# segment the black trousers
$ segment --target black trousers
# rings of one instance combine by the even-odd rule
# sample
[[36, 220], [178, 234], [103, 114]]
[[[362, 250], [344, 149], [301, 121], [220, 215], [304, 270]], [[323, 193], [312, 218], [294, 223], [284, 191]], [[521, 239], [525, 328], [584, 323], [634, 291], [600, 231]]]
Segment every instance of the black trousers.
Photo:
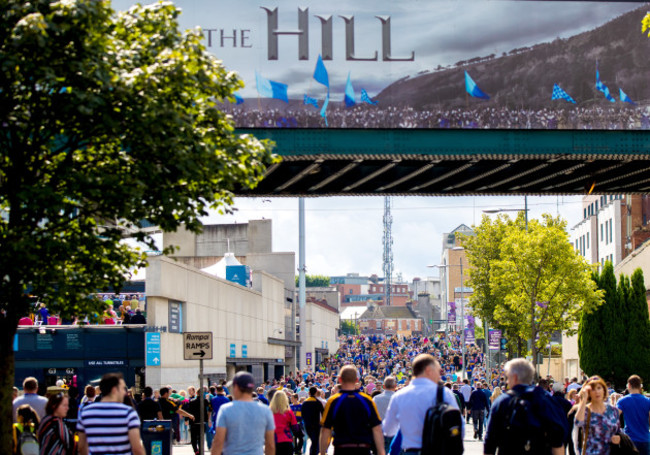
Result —
[[203, 441], [200, 440], [200, 431], [201, 425], [192, 423], [190, 426], [191, 445], [195, 454], [198, 454], [200, 445]]
[[320, 429], [306, 429], [307, 433], [308, 436], [311, 442], [310, 451], [310, 455], [318, 455], [319, 453], [319, 445]]

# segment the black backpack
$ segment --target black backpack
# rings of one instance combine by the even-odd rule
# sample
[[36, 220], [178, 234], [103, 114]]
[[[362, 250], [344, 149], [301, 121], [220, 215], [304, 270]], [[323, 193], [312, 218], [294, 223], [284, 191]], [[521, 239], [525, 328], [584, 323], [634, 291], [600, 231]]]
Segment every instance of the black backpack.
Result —
[[522, 454], [531, 455], [543, 455], [550, 454], [552, 450], [550, 442], [551, 431], [555, 434], [562, 434], [565, 441], [568, 434], [568, 422], [563, 412], [551, 397], [547, 396], [543, 389], [533, 386], [529, 386], [519, 394], [513, 390], [506, 392], [510, 397], [505, 422], [506, 426], [504, 438], [508, 440], [509, 447], [519, 447]]
[[442, 382], [438, 384], [435, 404], [427, 410], [424, 422], [422, 438], [422, 446], [421, 451], [422, 455], [460, 455], [464, 453], [462, 430], [462, 416], [460, 410], [455, 408], [444, 402], [443, 395], [444, 386]]

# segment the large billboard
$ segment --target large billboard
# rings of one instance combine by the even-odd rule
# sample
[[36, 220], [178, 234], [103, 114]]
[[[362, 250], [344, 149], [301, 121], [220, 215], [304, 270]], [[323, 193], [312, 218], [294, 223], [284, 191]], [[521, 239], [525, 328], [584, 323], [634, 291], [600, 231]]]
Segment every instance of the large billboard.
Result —
[[[223, 108], [232, 114], [238, 128], [403, 128], [530, 129], [650, 129], [650, 38], [641, 33], [641, 22], [648, 8], [637, 2], [438, 0], [332, 0], [324, 2], [285, 0], [178, 0], [173, 2], [183, 10], [180, 20], [182, 28], [201, 27], [207, 48], [242, 78], [246, 85], [237, 95], [237, 102], [224, 104]], [[113, 2], [115, 9], [126, 9], [133, 1], [119, 0]]]

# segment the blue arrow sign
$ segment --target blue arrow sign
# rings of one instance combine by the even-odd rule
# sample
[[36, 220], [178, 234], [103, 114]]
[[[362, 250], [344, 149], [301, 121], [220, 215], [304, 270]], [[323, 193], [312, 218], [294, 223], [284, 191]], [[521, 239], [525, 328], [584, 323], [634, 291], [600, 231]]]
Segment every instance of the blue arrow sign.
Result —
[[159, 366], [161, 362], [161, 358], [160, 333], [151, 332], [147, 332], [145, 335], [146, 363], [146, 366]]

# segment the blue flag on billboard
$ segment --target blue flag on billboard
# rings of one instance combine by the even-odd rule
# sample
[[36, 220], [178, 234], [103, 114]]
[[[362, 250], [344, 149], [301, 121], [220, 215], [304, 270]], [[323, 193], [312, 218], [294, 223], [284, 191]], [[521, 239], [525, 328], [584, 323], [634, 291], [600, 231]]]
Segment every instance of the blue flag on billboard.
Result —
[[490, 96], [483, 92], [474, 81], [468, 73], [469, 72], [465, 71], [465, 82], [466, 92], [473, 97], [488, 100], [490, 99]]
[[321, 109], [320, 114], [324, 119], [327, 127], [328, 125], [326, 114], [327, 107], [329, 103], [330, 90], [328, 73], [326, 68], [322, 60], [321, 55], [319, 55], [314, 72], [313, 77], [316, 81], [326, 86], [327, 88], [327, 95], [324, 103]]
[[636, 105], [636, 103], [630, 99], [628, 95], [621, 89], [619, 88], [620, 95], [620, 99], [622, 102], [626, 102], [632, 104], [632, 105]]
[[284, 101], [288, 103], [288, 96], [287, 92], [288, 86], [285, 84], [274, 81], [269, 80], [263, 77], [258, 73], [256, 71], [256, 81], [257, 91], [259, 95], [263, 97], [270, 98], [278, 99]]
[[378, 103], [377, 101], [373, 101], [370, 97], [365, 89], [361, 89], [360, 94], [361, 92], [361, 100], [366, 103], [374, 105], [377, 105]]
[[322, 60], [321, 56], [319, 54], [318, 58], [313, 76], [316, 81], [324, 85], [329, 89], [329, 82], [328, 73]]
[[613, 103], [616, 101], [614, 97], [610, 94], [609, 88], [600, 80], [599, 71], [600, 70], [596, 69], [596, 86], [597, 90], [601, 91], [608, 100]]
[[354, 89], [351, 82], [350, 74], [349, 72], [348, 76], [345, 90], [344, 99], [345, 106], [348, 107], [354, 106], [356, 103], [355, 98], [355, 94]]
[[233, 94], [233, 95], [236, 101], [236, 105], [238, 105], [244, 103], [244, 99], [239, 95], [236, 93]]
[[554, 100], [559, 99], [563, 99], [576, 105], [576, 101], [567, 94], [558, 84], [554, 84], [551, 99]]
[[318, 104], [318, 100], [314, 98], [304, 95], [303, 102], [304, 105], [310, 105], [318, 109], [319, 108]]

